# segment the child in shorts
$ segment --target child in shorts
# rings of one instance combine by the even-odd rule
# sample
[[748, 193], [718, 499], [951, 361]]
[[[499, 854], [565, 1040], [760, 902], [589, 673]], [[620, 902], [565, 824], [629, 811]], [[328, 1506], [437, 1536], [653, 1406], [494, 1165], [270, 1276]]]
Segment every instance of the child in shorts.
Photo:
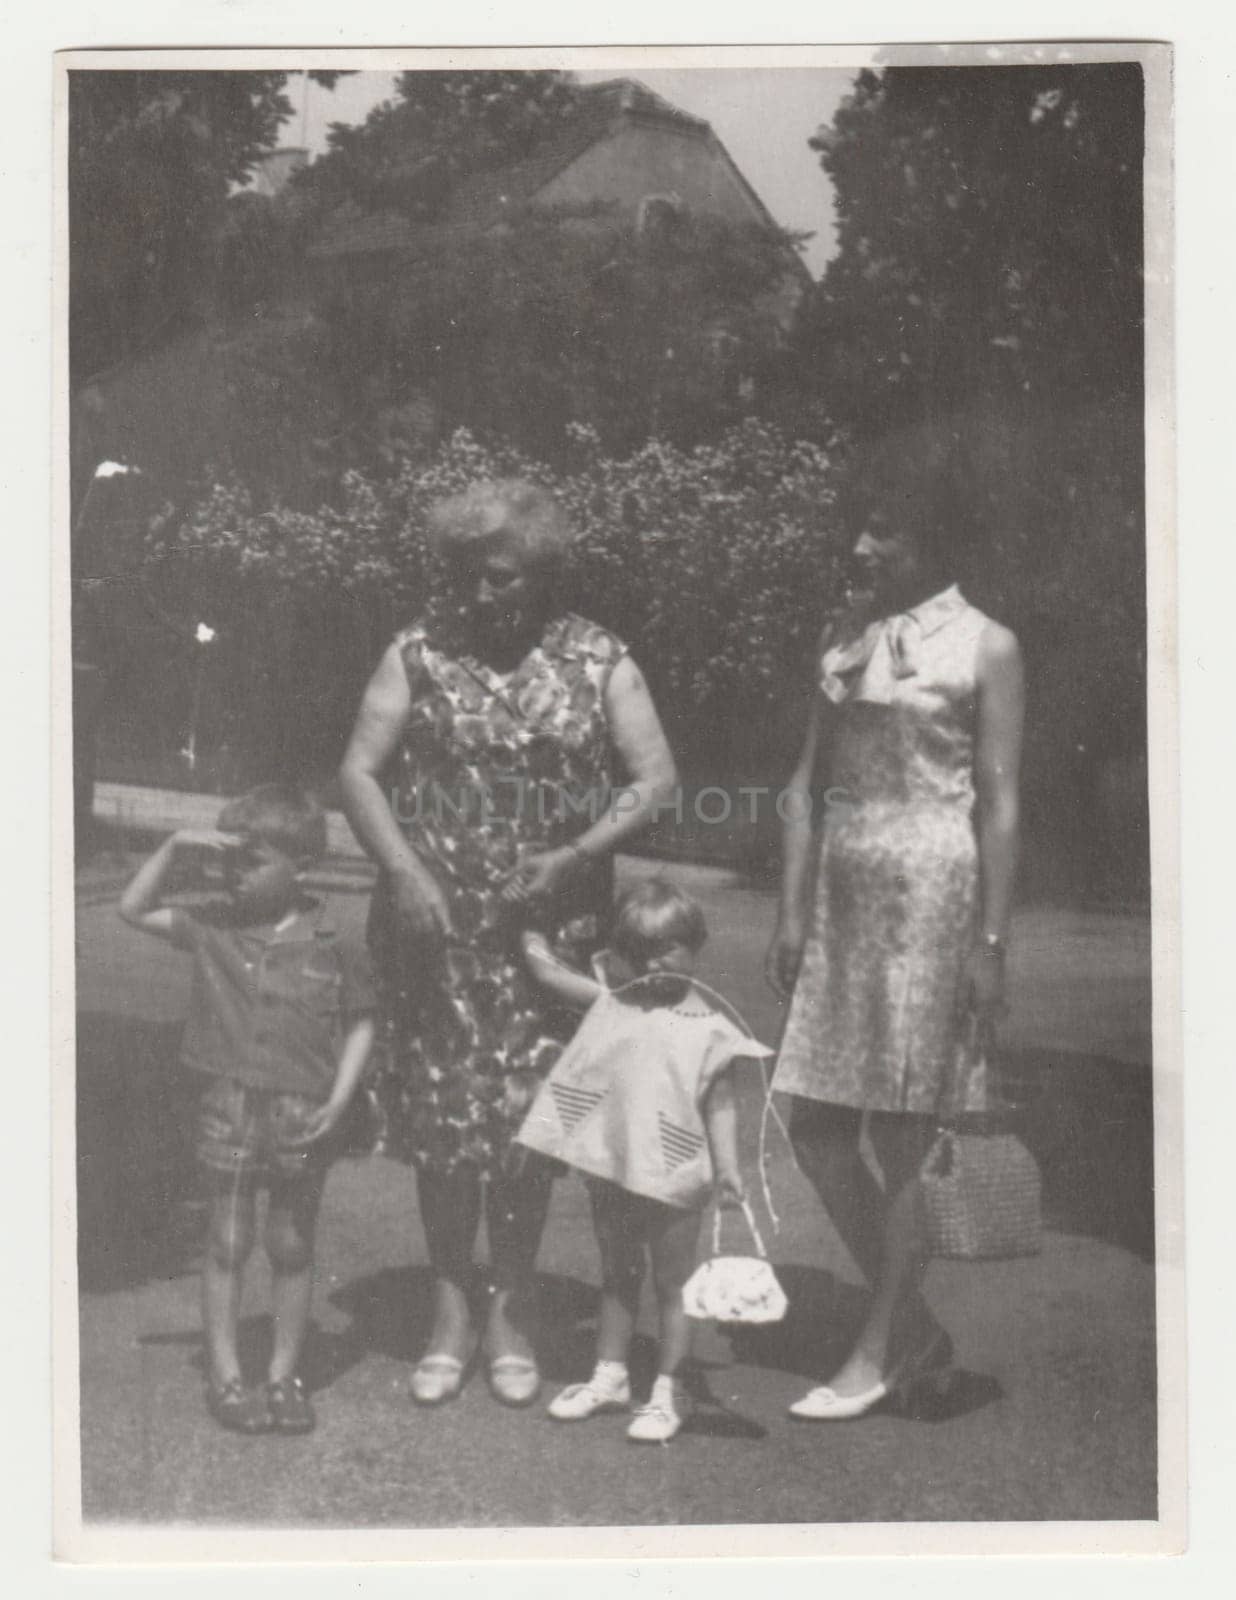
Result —
[[696, 1264], [701, 1215], [710, 1200], [737, 1205], [745, 1197], [737, 1151], [735, 1095], [731, 1069], [740, 1059], [766, 1057], [773, 1052], [746, 1035], [715, 1007], [692, 975], [707, 932], [701, 908], [674, 884], [655, 878], [626, 891], [617, 904], [611, 969], [592, 978], [561, 964], [540, 933], [523, 934], [523, 954], [540, 985], [588, 1014], [539, 1090], [517, 1137], [518, 1144], [582, 1172], [587, 1181], [601, 1263], [602, 1293], [596, 1364], [590, 1379], [562, 1390], [549, 1405], [549, 1416], [564, 1422], [583, 1420], [601, 1411], [626, 1409], [631, 1400], [627, 1361], [646, 1265], [650, 1261], [659, 1314], [659, 1366], [650, 1398], [634, 1415], [626, 1434], [633, 1442], [666, 1443], [681, 1429], [681, 1394], [676, 1379], [692, 1338], [681, 1293]]
[[[133, 927], [174, 944], [193, 958], [193, 995], [182, 1050], [183, 1063], [202, 1077], [196, 1153], [209, 1185], [209, 1228], [202, 1275], [208, 1409], [220, 1426], [242, 1433], [308, 1433], [316, 1421], [298, 1369], [309, 1317], [317, 1213], [342, 1119], [360, 1081], [374, 1038], [372, 990], [363, 943], [341, 935], [327, 920], [324, 906], [301, 890], [302, 870], [326, 852], [325, 816], [314, 800], [298, 791], [270, 785], [223, 805], [214, 830], [183, 830], [170, 836], [141, 867], [122, 897], [119, 914]], [[269, 1194], [263, 1241], [272, 1271], [273, 1348], [265, 1384], [246, 1385], [238, 1358], [237, 1327], [244, 1272], [254, 1244], [257, 1192]], [[193, 860], [220, 868], [223, 893], [195, 906], [165, 902], [173, 869]]]

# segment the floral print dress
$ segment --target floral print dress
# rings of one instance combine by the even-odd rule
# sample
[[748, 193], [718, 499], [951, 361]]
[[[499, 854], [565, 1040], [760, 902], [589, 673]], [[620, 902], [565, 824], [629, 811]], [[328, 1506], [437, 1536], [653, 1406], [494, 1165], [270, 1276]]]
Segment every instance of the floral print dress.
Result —
[[604, 704], [606, 681], [626, 649], [611, 633], [575, 615], [556, 619], [513, 673], [501, 674], [451, 645], [449, 629], [428, 618], [404, 631], [399, 638], [413, 703], [388, 780], [396, 821], [447, 897], [455, 933], [440, 953], [432, 955], [400, 933], [387, 880], [378, 880], [368, 930], [385, 1003], [386, 1037], [375, 1088], [382, 1119], [380, 1150], [441, 1174], [466, 1166], [490, 1177], [502, 1170], [513, 1135], [576, 1021], [536, 989], [525, 970], [518, 939], [532, 916], [565, 961], [584, 968], [604, 938], [612, 897], [612, 866], [605, 861], [580, 869], [564, 893], [538, 913], [502, 902], [501, 884], [522, 853], [552, 849], [585, 831], [611, 800], [611, 744]]
[[904, 614], [876, 622], [861, 636], [824, 652], [820, 688], [832, 704], [828, 794], [820, 845], [813, 915], [783, 1035], [773, 1088], [803, 1097], [860, 1109], [925, 1114], [987, 1108], [987, 1063], [958, 1011], [959, 984], [976, 929], [978, 864], [973, 815], [977, 652], [988, 619], [953, 586]]

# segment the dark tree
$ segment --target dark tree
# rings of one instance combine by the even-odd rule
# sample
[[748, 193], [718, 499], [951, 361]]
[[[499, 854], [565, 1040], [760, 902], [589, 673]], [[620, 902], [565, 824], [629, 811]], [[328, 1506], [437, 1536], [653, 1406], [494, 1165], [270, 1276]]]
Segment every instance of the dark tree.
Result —
[[[257, 159], [274, 145], [292, 107], [284, 91], [288, 74], [275, 72], [139, 71], [89, 71], [69, 74], [70, 360], [73, 392], [93, 375], [154, 345], [204, 309], [211, 294], [216, 235], [225, 213], [229, 190], [249, 176]], [[341, 74], [318, 72], [309, 75], [329, 88]]]
[[[834, 119], [812, 142], [836, 188], [840, 248], [805, 315], [796, 352], [800, 378], [856, 440], [908, 441], [906, 454], [938, 465], [959, 535], [969, 547], [972, 597], [1018, 628], [1027, 651], [1032, 695], [1027, 772], [1058, 839], [1083, 840], [1075, 822], [1101, 772], [1145, 750], [1145, 581], [1143, 495], [1142, 76], [1136, 64], [1089, 66], [891, 69], [862, 73]], [[900, 485], [906, 493], [935, 494], [940, 485]]]
[[1142, 81], [1138, 66], [1105, 65], [1046, 68], [892, 69], [862, 73], [833, 123], [811, 141], [835, 186], [840, 248], [825, 277], [812, 312], [811, 368], [825, 392], [845, 401], [847, 422], [865, 432], [972, 404], [979, 394], [1022, 394], [1122, 406], [1139, 402], [1142, 337]]
[[503, 436], [542, 458], [561, 459], [568, 422], [588, 423], [617, 451], [631, 448], [654, 434], [687, 443], [710, 436], [750, 410], [761, 379], [780, 360], [785, 316], [780, 300], [791, 267], [793, 243], [776, 230], [732, 225], [705, 217], [679, 217], [672, 229], [647, 235], [598, 207], [569, 214], [527, 209], [509, 218], [501, 229], [428, 230], [418, 254], [351, 283], [346, 295], [323, 297], [318, 309], [331, 330], [332, 381], [362, 411], [369, 397], [394, 408], [419, 395], [430, 403], [442, 431], [461, 425]]
[[327, 206], [349, 201], [365, 209], [391, 208], [425, 221], [434, 218], [461, 177], [516, 160], [529, 152], [577, 103], [573, 74], [551, 71], [488, 71], [411, 71], [398, 75], [395, 99], [376, 107], [361, 125], [334, 124], [329, 131], [329, 149], [300, 180]]

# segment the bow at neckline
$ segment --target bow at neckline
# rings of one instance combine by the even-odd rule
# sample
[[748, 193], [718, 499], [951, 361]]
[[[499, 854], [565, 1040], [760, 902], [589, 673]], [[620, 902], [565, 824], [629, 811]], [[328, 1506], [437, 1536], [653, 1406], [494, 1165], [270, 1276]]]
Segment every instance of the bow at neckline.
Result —
[[897, 681], [912, 677], [919, 671], [921, 643], [966, 605], [958, 587], [954, 585], [909, 610], [877, 619], [855, 635], [846, 636], [825, 650], [821, 660], [820, 688], [831, 702], [840, 703], [851, 697], [882, 640], [886, 643], [893, 676]]

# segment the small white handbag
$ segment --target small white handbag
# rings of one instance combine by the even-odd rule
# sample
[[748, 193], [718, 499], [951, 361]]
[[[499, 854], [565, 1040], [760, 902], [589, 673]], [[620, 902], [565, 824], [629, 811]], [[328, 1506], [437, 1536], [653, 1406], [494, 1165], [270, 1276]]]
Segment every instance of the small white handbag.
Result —
[[743, 1324], [771, 1323], [783, 1319], [787, 1308], [787, 1300], [770, 1263], [750, 1205], [744, 1200], [741, 1207], [757, 1252], [757, 1256], [721, 1255], [722, 1211], [717, 1207], [714, 1215], [711, 1257], [699, 1266], [684, 1286], [683, 1295], [685, 1313], [694, 1319]]

